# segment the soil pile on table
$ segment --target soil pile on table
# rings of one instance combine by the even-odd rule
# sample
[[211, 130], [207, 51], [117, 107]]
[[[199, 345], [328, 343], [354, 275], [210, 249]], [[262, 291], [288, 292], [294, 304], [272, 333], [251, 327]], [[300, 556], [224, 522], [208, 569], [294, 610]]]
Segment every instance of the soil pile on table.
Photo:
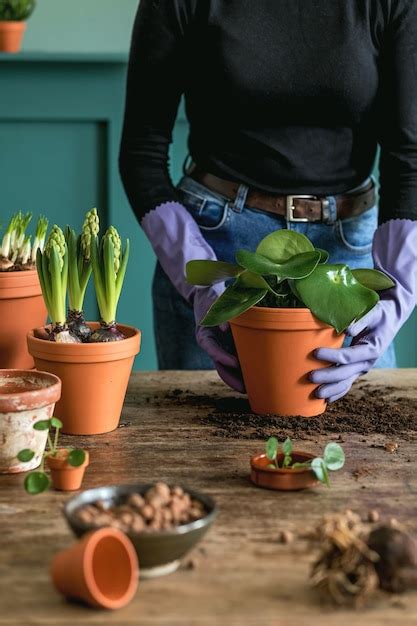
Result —
[[394, 396], [393, 392], [398, 391], [394, 387], [374, 388], [366, 382], [356, 386], [350, 394], [329, 407], [325, 413], [317, 417], [307, 418], [299, 416], [287, 417], [272, 415], [258, 415], [251, 413], [247, 399], [243, 397], [220, 397], [199, 396], [175, 390], [166, 397], [171, 403], [192, 405], [209, 408], [209, 412], [201, 419], [203, 424], [214, 427], [214, 436], [226, 438], [253, 439], [265, 439], [273, 435], [281, 439], [296, 433], [299, 440], [321, 434], [355, 432], [363, 435], [372, 434], [394, 435], [409, 438], [411, 433], [417, 433], [417, 400], [411, 398]]

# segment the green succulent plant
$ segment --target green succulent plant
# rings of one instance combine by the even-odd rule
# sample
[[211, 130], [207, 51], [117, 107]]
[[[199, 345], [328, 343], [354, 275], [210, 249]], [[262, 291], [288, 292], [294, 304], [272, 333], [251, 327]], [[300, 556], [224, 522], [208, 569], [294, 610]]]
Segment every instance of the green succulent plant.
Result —
[[34, 11], [36, 4], [36, 0], [0, 0], [0, 21], [23, 21], [28, 19]]
[[[43, 454], [39, 469], [28, 474], [25, 479], [24, 483], [24, 487], [27, 493], [31, 495], [36, 495], [45, 491], [50, 487], [51, 482], [48, 475], [45, 471], [45, 459], [49, 457], [53, 457], [57, 456], [59, 449], [58, 450], [59, 433], [63, 425], [61, 421], [55, 417], [45, 420], [40, 420], [33, 425], [34, 430], [39, 431], [48, 431], [47, 436], [48, 447]], [[67, 463], [73, 467], [78, 467], [84, 463], [86, 456], [84, 449], [69, 449], [67, 459]], [[30, 449], [23, 449], [17, 454], [17, 458], [24, 463], [29, 462], [35, 457], [35, 452]]]
[[[310, 460], [303, 462], [293, 462], [292, 456], [293, 450], [293, 445], [291, 439], [287, 438], [281, 446], [275, 437], [271, 437], [266, 441], [265, 452], [267, 457], [271, 462], [266, 466], [270, 469], [276, 470], [283, 469], [299, 469], [308, 468], [313, 471], [317, 479], [328, 487], [330, 487], [329, 471], [336, 471], [342, 468], [345, 462], [345, 455], [343, 449], [339, 444], [333, 442], [326, 444], [322, 457], [316, 457]], [[283, 458], [279, 466], [278, 457], [281, 451]]]
[[207, 260], [191, 260], [186, 267], [187, 280], [190, 284], [205, 286], [226, 281], [227, 286], [224, 292], [213, 304], [202, 321], [202, 326], [217, 326], [234, 318], [254, 306], [264, 306], [276, 308], [307, 308], [320, 320], [334, 327], [340, 334], [354, 321], [364, 316], [380, 300], [377, 292], [394, 286], [393, 281], [380, 271], [369, 269], [351, 270], [346, 264], [328, 264], [329, 255], [326, 251], [316, 248], [306, 236], [289, 230], [279, 230], [270, 234], [260, 242], [255, 252], [244, 250], [236, 251], [236, 264]]

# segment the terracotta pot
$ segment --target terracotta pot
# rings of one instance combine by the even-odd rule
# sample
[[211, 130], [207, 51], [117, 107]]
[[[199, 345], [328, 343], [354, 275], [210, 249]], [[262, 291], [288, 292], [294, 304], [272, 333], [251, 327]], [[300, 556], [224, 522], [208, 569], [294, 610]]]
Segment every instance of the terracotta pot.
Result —
[[70, 491], [74, 491], [80, 489], [84, 476], [85, 471], [89, 463], [89, 455], [87, 451], [85, 451], [86, 458], [83, 464], [77, 467], [72, 466], [66, 461], [69, 453], [69, 449], [59, 449], [56, 456], [48, 456], [46, 459], [46, 463], [50, 469], [52, 484], [55, 490]]
[[[118, 342], [74, 344], [55, 343], [44, 339], [39, 339], [36, 335], [45, 333], [45, 329], [37, 329], [28, 334], [28, 345], [30, 354], [34, 357], [36, 368], [56, 374], [62, 381], [62, 397], [55, 409], [55, 415], [64, 423], [63, 432], [68, 434], [85, 435], [100, 434], [112, 431], [118, 426], [129, 379], [135, 355], [139, 353], [141, 332], [133, 327], [120, 325], [118, 327], [128, 338]], [[100, 324], [87, 322], [94, 330]]]
[[0, 318], [1, 322], [0, 333], [0, 368], [15, 369], [30, 369], [34, 367], [33, 359], [28, 353], [26, 336], [29, 330], [45, 324], [47, 317], [47, 312], [42, 295], [38, 276], [35, 270], [28, 271], [0, 272]]
[[[59, 399], [61, 391], [61, 382], [56, 376], [43, 372], [15, 370], [0, 370], [0, 473], [15, 473], [28, 471], [39, 466], [45, 447], [47, 439], [47, 431], [37, 431], [32, 427], [36, 422], [52, 418], [55, 402]], [[35, 456], [30, 462], [24, 463], [18, 460], [17, 455], [22, 449], [29, 449], [35, 452]]]
[[0, 52], [16, 53], [20, 51], [24, 33], [26, 29], [26, 22], [22, 21], [0, 21]]
[[314, 392], [317, 386], [309, 381], [308, 376], [312, 370], [324, 367], [330, 364], [314, 358], [313, 351], [320, 347], [338, 348], [342, 346], [344, 335], [338, 336], [333, 328], [315, 318], [308, 309], [290, 308], [282, 309], [254, 307], [230, 322], [235, 343], [251, 408], [257, 414], [267, 414], [313, 416], [323, 413], [327, 407], [325, 401], [315, 397]]
[[129, 604], [137, 589], [139, 570], [138, 561], [134, 547], [128, 537], [119, 530], [107, 527], [89, 533], [71, 547], [55, 555], [51, 564], [51, 576], [55, 588], [69, 599], [80, 600], [94, 607], [110, 609], [117, 609]]
[[[275, 490], [292, 491], [315, 487], [319, 482], [313, 471], [308, 468], [292, 469], [273, 469], [267, 467], [271, 462], [264, 453], [252, 457], [251, 462], [251, 479], [254, 484], [260, 487]], [[314, 459], [314, 455], [307, 453], [298, 451], [294, 451], [291, 456], [294, 462], [303, 462]], [[284, 456], [283, 454], [278, 454], [278, 463], [281, 464]]]

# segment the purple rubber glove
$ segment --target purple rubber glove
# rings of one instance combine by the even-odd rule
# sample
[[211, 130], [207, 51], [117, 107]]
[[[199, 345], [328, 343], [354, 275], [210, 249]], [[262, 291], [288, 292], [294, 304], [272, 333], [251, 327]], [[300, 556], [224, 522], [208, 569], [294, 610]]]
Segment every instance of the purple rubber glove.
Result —
[[397, 219], [382, 224], [375, 233], [373, 244], [373, 256], [375, 269], [379, 269], [391, 277], [396, 284], [392, 288], [381, 293], [379, 303], [365, 316], [348, 327], [347, 334], [353, 337], [350, 347], [339, 349], [319, 348], [314, 355], [319, 359], [330, 362], [336, 365], [326, 368], [313, 371], [310, 376], [311, 381], [321, 385], [316, 392], [317, 396], [333, 402], [345, 395], [357, 378], [371, 369], [379, 357], [383, 354], [413, 310], [417, 303], [417, 221]]
[[[220, 284], [209, 287], [197, 287], [187, 283], [185, 275], [185, 267], [188, 261], [201, 259], [216, 260], [215, 253], [203, 237], [197, 224], [184, 206], [177, 202], [167, 202], [158, 206], [144, 216], [141, 224], [144, 231], [151, 243], [155, 253], [163, 269], [180, 294], [189, 302], [193, 304], [196, 323], [196, 339], [198, 344], [211, 358], [221, 378], [227, 385], [240, 392], [244, 392], [244, 387], [237, 355], [230, 353], [234, 350], [231, 340], [231, 332], [228, 325], [223, 325], [219, 328], [206, 328], [198, 325], [212, 304], [224, 290], [224, 284]], [[229, 349], [224, 348], [229, 344]]]

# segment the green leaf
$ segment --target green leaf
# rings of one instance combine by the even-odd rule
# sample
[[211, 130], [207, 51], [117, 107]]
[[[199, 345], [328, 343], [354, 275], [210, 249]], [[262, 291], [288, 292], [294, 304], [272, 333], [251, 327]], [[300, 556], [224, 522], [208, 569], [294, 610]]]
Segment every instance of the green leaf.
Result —
[[278, 268], [279, 272], [279, 265], [270, 260], [266, 257], [256, 252], [252, 252], [241, 249], [236, 252], [236, 259], [239, 264], [246, 269], [256, 274], [263, 275], [272, 275], [276, 274]]
[[245, 269], [237, 278], [235, 282], [235, 286], [239, 288], [247, 288], [266, 289], [271, 290], [271, 288], [267, 282], [263, 277], [256, 274]]
[[289, 230], [283, 229], [274, 232], [265, 237], [258, 245], [256, 252], [277, 263], [282, 263], [294, 256], [301, 253], [314, 251], [314, 246], [307, 237], [302, 234]]
[[291, 439], [288, 437], [284, 442], [282, 448], [285, 455], [291, 455], [293, 448]]
[[18, 460], [22, 462], [27, 462], [31, 461], [34, 457], [35, 456], [35, 452], [29, 449], [22, 449], [17, 455]]
[[384, 273], [378, 270], [370, 269], [353, 269], [352, 273], [358, 282], [369, 289], [380, 291], [384, 290], [389, 289], [395, 286], [394, 281]]
[[84, 462], [86, 457], [85, 451], [82, 449], [72, 449], [69, 454], [67, 459], [69, 464], [72, 466], [77, 467], [81, 466]]
[[267, 465], [267, 468], [276, 470], [277, 469], [276, 465], [273, 464], [271, 463]]
[[43, 472], [32, 472], [26, 476], [24, 483], [25, 490], [31, 495], [35, 495], [43, 492], [49, 488], [50, 481], [47, 475]]
[[343, 449], [339, 444], [335, 443], [328, 443], [325, 448], [323, 456], [324, 462], [328, 470], [335, 471], [340, 469], [344, 466], [345, 460], [345, 455]]
[[281, 281], [289, 279], [298, 279], [303, 278], [312, 273], [319, 262], [320, 258], [320, 252], [315, 250], [311, 252], [297, 254], [286, 261], [282, 263], [275, 263], [258, 253], [253, 253], [245, 250], [241, 250], [236, 253], [236, 258], [239, 263], [248, 270], [256, 274], [265, 275], [275, 275]]
[[311, 466], [311, 462], [309, 461], [305, 461], [307, 462], [296, 462], [291, 465], [291, 469], [303, 469], [307, 468]]
[[50, 424], [52, 427], [61, 429], [63, 426], [63, 425], [62, 421], [55, 417], [52, 417], [50, 420]]
[[216, 326], [226, 322], [238, 316], [259, 302], [267, 294], [267, 289], [241, 288], [235, 285], [229, 285], [223, 293], [213, 304], [200, 324], [204, 326]]
[[330, 487], [329, 475], [325, 464], [322, 458], [318, 457], [312, 460], [311, 465], [312, 470], [315, 474], [318, 480], [327, 486]]
[[316, 248], [316, 251], [320, 252], [320, 258], [319, 263], [322, 264], [327, 263], [327, 262], [329, 258], [329, 253], [325, 250], [318, 248]]
[[334, 327], [338, 333], [342, 332], [355, 320], [359, 319], [375, 306], [379, 299], [378, 294], [362, 285], [356, 280], [351, 271], [346, 265], [336, 264], [334, 265], [318, 265], [312, 274], [305, 278], [298, 281], [296, 286], [297, 292], [302, 301], [318, 319]]
[[33, 427], [36, 431], [37, 430], [41, 431], [48, 430], [50, 426], [50, 420], [41, 420], [37, 422], [33, 425]]
[[267, 457], [270, 460], [275, 460], [277, 456], [279, 445], [278, 441], [275, 437], [271, 437], [267, 440], [265, 449]]
[[220, 261], [206, 260], [195, 260], [187, 262], [186, 266], [186, 278], [188, 283], [196, 285], [206, 286], [225, 281], [230, 278], [235, 277], [242, 273], [243, 269], [237, 265]]

